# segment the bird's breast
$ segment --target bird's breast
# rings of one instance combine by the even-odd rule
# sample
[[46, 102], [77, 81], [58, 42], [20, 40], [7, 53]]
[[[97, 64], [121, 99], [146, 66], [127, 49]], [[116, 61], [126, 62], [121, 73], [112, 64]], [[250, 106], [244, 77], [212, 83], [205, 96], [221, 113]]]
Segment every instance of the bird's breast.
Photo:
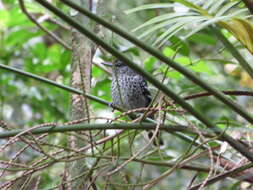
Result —
[[147, 107], [148, 103], [147, 97], [144, 96], [142, 89], [142, 84], [141, 86], [142, 81], [137, 81], [134, 77], [130, 76], [120, 76], [118, 77], [114, 77], [112, 83], [112, 94], [113, 104], [128, 110], [144, 107]]

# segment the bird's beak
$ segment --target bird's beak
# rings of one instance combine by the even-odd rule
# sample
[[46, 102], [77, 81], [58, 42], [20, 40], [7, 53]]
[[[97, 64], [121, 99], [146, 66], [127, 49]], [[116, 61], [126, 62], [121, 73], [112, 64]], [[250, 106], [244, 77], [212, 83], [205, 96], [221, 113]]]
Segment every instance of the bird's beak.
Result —
[[112, 67], [113, 65], [113, 63], [109, 62], [102, 62], [102, 64], [108, 66]]

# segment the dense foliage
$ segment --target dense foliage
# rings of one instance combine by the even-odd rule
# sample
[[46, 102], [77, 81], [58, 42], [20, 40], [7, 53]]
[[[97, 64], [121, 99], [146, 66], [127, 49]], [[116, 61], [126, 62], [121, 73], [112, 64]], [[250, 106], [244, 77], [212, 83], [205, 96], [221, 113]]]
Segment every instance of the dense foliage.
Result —
[[[54, 133], [47, 135], [29, 135], [12, 142], [7, 138], [0, 138], [0, 187], [16, 189], [20, 186], [24, 189], [50, 189], [65, 187], [65, 180], [69, 180], [67, 163], [84, 157], [88, 172], [82, 175], [94, 180], [98, 189], [140, 189], [157, 182], [153, 189], [185, 189], [192, 186], [191, 179], [196, 184], [201, 183], [221, 173], [242, 165], [237, 162], [246, 163], [246, 159], [212, 133], [195, 117], [161, 92], [154, 102], [152, 107], [160, 110], [156, 115], [156, 120], [168, 125], [183, 125], [198, 131], [193, 133], [172, 133], [163, 131], [162, 136], [165, 142], [164, 147], [156, 147], [151, 143], [146, 147], [149, 141], [144, 131], [128, 130], [96, 147], [92, 147], [83, 151], [71, 149], [69, 145], [71, 137], [83, 139], [88, 147], [89, 137], [81, 132], [72, 132]], [[244, 4], [238, 1], [196, 1], [158, 1], [135, 1], [107, 1], [101, 14], [104, 19], [136, 36], [150, 46], [154, 46], [164, 55], [189, 70], [196, 76], [220, 91], [231, 91], [235, 93], [230, 98], [242, 106], [245, 111], [252, 113], [252, 93], [245, 94], [253, 85], [251, 69], [252, 65], [252, 33], [253, 29], [250, 12]], [[69, 86], [71, 77], [71, 42], [71, 26], [35, 2], [25, 1], [25, 8], [42, 26], [55, 34], [67, 44], [67, 49], [33, 23], [21, 9], [19, 2], [14, 0], [3, 0], [0, 5], [0, 132], [16, 129], [28, 129], [34, 126], [44, 124], [43, 126], [62, 125], [70, 121], [70, 92], [54, 85], [33, 79], [25, 74], [21, 75], [9, 70], [4, 69], [4, 65], [43, 77], [62, 85]], [[206, 91], [182, 74], [113, 32], [106, 29], [100, 29], [104, 40], [150, 73], [179, 96], [184, 97]], [[214, 124], [232, 136], [243, 141], [251, 142], [251, 124], [232, 109], [212, 96], [201, 95], [186, 101]], [[110, 87], [111, 71], [100, 64], [104, 61], [112, 61], [116, 58], [97, 47], [93, 60], [91, 86], [91, 94], [111, 103]], [[127, 116], [117, 117], [122, 113], [96, 101], [90, 101], [93, 119], [90, 123], [133, 123]], [[246, 177], [239, 180], [232, 176], [207, 187], [211, 189], [232, 189], [250, 187], [252, 180]], [[94, 141], [98, 141], [116, 132], [98, 130], [92, 132]], [[68, 6], [57, 1], [52, 3], [67, 14], [72, 12]], [[105, 175], [121, 166], [128, 158], [132, 158], [123, 169], [109, 177]], [[154, 96], [157, 90], [153, 85], [148, 84]], [[230, 46], [222, 41], [219, 35], [230, 41]], [[235, 55], [233, 50], [242, 55], [243, 61]], [[23, 173], [32, 171], [32, 173], [22, 177]], [[220, 27], [215, 32], [213, 25]], [[209, 148], [200, 149], [202, 144]], [[221, 164], [216, 162], [220, 156]], [[160, 180], [162, 173], [166, 178]], [[244, 60], [250, 69], [242, 63]], [[40, 169], [36, 170], [40, 166], [45, 166]]]

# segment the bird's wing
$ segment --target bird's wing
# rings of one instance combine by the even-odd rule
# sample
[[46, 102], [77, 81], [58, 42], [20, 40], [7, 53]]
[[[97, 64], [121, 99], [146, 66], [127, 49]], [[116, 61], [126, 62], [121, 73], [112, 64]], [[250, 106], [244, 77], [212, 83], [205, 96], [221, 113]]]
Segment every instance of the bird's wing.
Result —
[[139, 83], [142, 93], [147, 99], [147, 103], [146, 107], [147, 106], [151, 103], [152, 99], [151, 93], [150, 92], [148, 88], [147, 82], [146, 81], [142, 76], [138, 75], [134, 77], [135, 82], [136, 81], [139, 81]]

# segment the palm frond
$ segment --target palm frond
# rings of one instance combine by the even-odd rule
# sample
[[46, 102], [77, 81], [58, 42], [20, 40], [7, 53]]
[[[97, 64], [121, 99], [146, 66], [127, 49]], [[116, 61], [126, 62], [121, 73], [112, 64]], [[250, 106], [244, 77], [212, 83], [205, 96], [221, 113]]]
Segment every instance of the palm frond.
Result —
[[[150, 34], [159, 31], [163, 28], [163, 33], [155, 40], [154, 45], [162, 46], [166, 41], [174, 35], [187, 28], [183, 37], [183, 39], [187, 39], [192, 35], [196, 33], [210, 25], [217, 24], [231, 32], [242, 44], [252, 52], [253, 52], [252, 44], [253, 44], [252, 36], [253, 28], [252, 24], [248, 21], [249, 15], [247, 15], [248, 10], [245, 8], [238, 8], [237, 6], [239, 2], [232, 2], [225, 0], [208, 0], [210, 1], [202, 0], [171, 0], [177, 3], [189, 9], [189, 10], [185, 12], [175, 12], [175, 11], [161, 15], [151, 19], [133, 30], [134, 32], [145, 28], [145, 32], [138, 37], [143, 38]], [[145, 5], [126, 11], [127, 14], [148, 9], [154, 9], [156, 8], [170, 10], [171, 8], [175, 8], [175, 4], [167, 3], [157, 3], [155, 4], [151, 4]], [[242, 35], [243, 33], [243, 37], [238, 35]]]

